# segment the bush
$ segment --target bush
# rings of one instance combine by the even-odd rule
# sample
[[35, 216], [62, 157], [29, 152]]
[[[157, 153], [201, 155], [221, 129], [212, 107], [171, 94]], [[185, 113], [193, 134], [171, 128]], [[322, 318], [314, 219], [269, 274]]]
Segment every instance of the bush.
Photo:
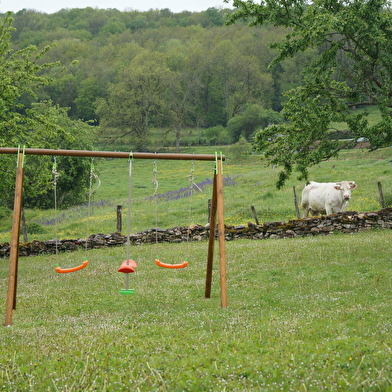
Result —
[[47, 231], [43, 226], [39, 224], [34, 222], [31, 222], [26, 225], [26, 229], [28, 234], [45, 234]]
[[284, 120], [281, 114], [270, 109], [264, 109], [259, 105], [255, 104], [249, 106], [240, 114], [230, 119], [227, 125], [227, 129], [233, 143], [239, 141], [240, 137], [245, 137], [249, 141], [254, 133], [259, 127], [264, 128], [271, 124], [278, 124], [284, 122]]
[[281, 114], [273, 110], [269, 109], [270, 110], [261, 110], [259, 114], [259, 124], [261, 128], [265, 128], [272, 124], [279, 124], [284, 123], [284, 119]]
[[6, 207], [2, 206], [1, 208], [0, 206], [0, 219], [7, 218], [10, 216], [12, 211]]
[[226, 129], [226, 128], [221, 125], [216, 126], [212, 127], [206, 129], [204, 133], [207, 140], [208, 145], [225, 145], [229, 144], [230, 140], [230, 138]]
[[240, 140], [236, 143], [227, 148], [227, 154], [230, 158], [235, 159], [240, 159], [247, 155], [250, 155], [252, 152], [252, 147], [251, 143], [247, 142], [247, 141], [244, 137], [240, 137]]

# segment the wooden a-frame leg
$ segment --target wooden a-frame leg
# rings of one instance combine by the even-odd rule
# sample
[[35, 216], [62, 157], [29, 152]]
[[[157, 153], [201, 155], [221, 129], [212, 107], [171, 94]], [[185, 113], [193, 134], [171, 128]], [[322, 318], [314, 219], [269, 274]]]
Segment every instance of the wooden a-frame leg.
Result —
[[222, 308], [226, 308], [228, 306], [227, 293], [226, 268], [226, 260], [225, 237], [224, 211], [223, 187], [222, 160], [218, 160], [217, 163], [218, 167], [217, 180], [217, 202], [218, 224], [218, 235], [219, 247], [220, 269], [220, 282], [221, 300], [221, 304]]
[[217, 159], [217, 171], [214, 176], [210, 221], [210, 230], [208, 252], [206, 282], [205, 297], [209, 299], [211, 295], [212, 275], [213, 259], [216, 225], [216, 216], [218, 212], [218, 236], [219, 246], [220, 268], [220, 281], [221, 301], [221, 305], [224, 309], [228, 306], [227, 293], [226, 270], [226, 261], [225, 238], [224, 215], [223, 183], [222, 166], [222, 161]]
[[23, 191], [23, 179], [24, 173], [23, 164], [24, 154], [20, 153], [18, 155], [18, 165], [16, 175], [15, 195], [14, 202], [14, 207], [12, 229], [10, 251], [10, 262], [9, 267], [8, 288], [6, 306], [6, 318], [5, 325], [7, 326], [12, 324], [12, 313], [13, 309], [16, 309], [16, 297], [17, 279], [18, 265], [19, 245], [20, 227]]
[[206, 281], [205, 294], [205, 298], [210, 298], [211, 296], [212, 275], [213, 263], [214, 250], [215, 238], [216, 218], [217, 208], [217, 190], [216, 192], [217, 187], [216, 174], [214, 170], [212, 198], [210, 213], [210, 228], [208, 250], [207, 264]]

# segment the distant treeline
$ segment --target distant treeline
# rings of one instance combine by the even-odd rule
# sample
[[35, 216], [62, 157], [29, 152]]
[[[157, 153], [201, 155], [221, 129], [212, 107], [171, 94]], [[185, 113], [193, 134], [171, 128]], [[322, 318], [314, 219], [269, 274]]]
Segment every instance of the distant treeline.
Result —
[[[173, 13], [169, 9], [151, 10], [146, 12], [132, 11], [121, 12], [115, 9], [96, 9], [88, 7], [83, 9], [64, 9], [52, 15], [25, 9], [13, 14], [15, 30], [11, 39], [16, 50], [33, 44], [39, 48], [49, 45], [56, 45], [40, 60], [44, 62], [58, 61], [62, 64], [47, 71], [53, 78], [52, 82], [38, 91], [38, 97], [68, 108], [70, 119], [79, 119], [102, 125], [107, 136], [110, 127], [114, 137], [131, 136], [145, 142], [149, 128], [165, 128], [179, 141], [184, 127], [195, 127], [208, 128], [218, 126], [226, 127], [232, 119], [245, 113], [253, 105], [253, 112], [261, 113], [262, 121], [252, 120], [248, 130], [232, 131], [229, 135], [229, 143], [238, 141], [241, 133], [248, 139], [256, 126], [265, 125], [271, 112], [278, 112], [282, 109], [283, 91], [301, 84], [301, 71], [312, 57], [312, 52], [306, 52], [273, 68], [267, 68], [277, 52], [269, 48], [269, 43], [282, 39], [285, 33], [283, 29], [271, 26], [259, 28], [249, 27], [245, 22], [225, 26], [226, 15], [233, 10], [210, 8], [202, 12], [189, 12]], [[30, 98], [26, 96], [23, 103], [28, 107]]]

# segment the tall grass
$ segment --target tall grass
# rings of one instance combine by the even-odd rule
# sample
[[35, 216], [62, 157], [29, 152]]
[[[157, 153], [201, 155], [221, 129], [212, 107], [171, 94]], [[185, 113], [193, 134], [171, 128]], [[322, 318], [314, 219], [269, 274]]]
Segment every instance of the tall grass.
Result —
[[[240, 240], [227, 243], [227, 268], [229, 308], [220, 308], [218, 267], [213, 270], [212, 299], [203, 299], [207, 243], [145, 245], [131, 247], [131, 256], [138, 264], [137, 271], [129, 276], [134, 295], [122, 296], [119, 292], [125, 285], [125, 275], [116, 272], [126, 255], [123, 247], [88, 251], [89, 265], [83, 270], [70, 274], [57, 274], [54, 270], [56, 263], [65, 268], [80, 264], [86, 252], [20, 259], [17, 304], [12, 326], [0, 328], [0, 384], [5, 391], [316, 391], [389, 391], [392, 387], [392, 347], [391, 232], [386, 230], [359, 234], [324, 237], [252, 241]], [[153, 261], [157, 252], [163, 261], [176, 262], [189, 254], [189, 266], [181, 271], [158, 268]], [[8, 263], [0, 263], [0, 295], [5, 305]]]

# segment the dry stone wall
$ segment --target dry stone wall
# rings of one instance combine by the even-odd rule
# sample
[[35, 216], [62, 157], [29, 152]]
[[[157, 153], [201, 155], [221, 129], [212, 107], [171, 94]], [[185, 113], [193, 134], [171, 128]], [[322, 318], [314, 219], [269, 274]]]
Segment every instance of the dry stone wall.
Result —
[[[351, 211], [325, 216], [305, 218], [295, 220], [275, 222], [267, 222], [261, 225], [257, 225], [251, 222], [245, 225], [231, 226], [225, 226], [225, 237], [227, 241], [238, 239], [253, 239], [251, 240], [289, 238], [320, 235], [330, 235], [336, 232], [355, 233], [372, 229], [392, 229], [392, 208], [386, 208], [376, 212], [359, 213]], [[70, 239], [42, 241], [34, 241], [20, 244], [19, 251], [19, 256], [30, 256], [83, 249], [95, 249], [99, 248], [124, 245], [127, 241], [127, 236], [118, 233], [110, 234], [94, 234], [87, 239]], [[175, 243], [187, 241], [203, 241], [208, 239], [210, 230], [209, 225], [192, 225], [188, 227], [177, 227], [165, 230], [153, 228], [136, 234], [131, 234], [129, 238], [131, 245], [138, 245], [146, 243], [165, 242]], [[0, 258], [9, 257], [10, 243], [2, 243], [0, 247]]]

